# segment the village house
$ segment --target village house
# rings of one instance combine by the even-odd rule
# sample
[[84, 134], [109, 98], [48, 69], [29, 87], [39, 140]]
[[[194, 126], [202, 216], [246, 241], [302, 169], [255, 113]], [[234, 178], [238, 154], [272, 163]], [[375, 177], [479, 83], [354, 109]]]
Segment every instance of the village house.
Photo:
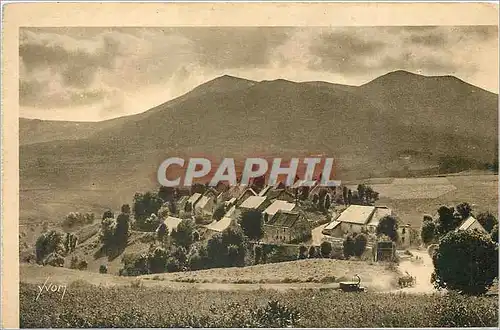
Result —
[[301, 240], [302, 238], [311, 233], [311, 228], [307, 219], [302, 212], [279, 210], [268, 222], [264, 224], [264, 238], [266, 242], [273, 243], [288, 243]]
[[267, 198], [263, 196], [249, 196], [246, 200], [242, 202], [239, 206], [239, 207], [243, 213], [246, 210], [256, 210], [260, 212], [264, 211], [269, 205], [270, 203], [268, 199], [267, 201]]
[[258, 195], [253, 189], [248, 187], [243, 189], [240, 186], [240, 189], [238, 189], [239, 193], [238, 195], [232, 197], [237, 197], [235, 205], [239, 206], [249, 198], [249, 197], [254, 196], [258, 196]]
[[[380, 220], [384, 217], [392, 215], [392, 210], [385, 206], [350, 205], [332, 221], [326, 225], [322, 231], [323, 235], [328, 235], [334, 237], [342, 237], [347, 234], [364, 232], [367, 233], [375, 233]], [[411, 229], [409, 224], [404, 224], [398, 223], [398, 240], [397, 245], [401, 248], [410, 246], [411, 240]]]
[[195, 194], [191, 195], [184, 205], [184, 208], [183, 208], [185, 212], [191, 212], [194, 210], [194, 206], [202, 196], [202, 194], [198, 193], [193, 193]]
[[201, 195], [193, 205], [194, 213], [195, 216], [208, 217], [212, 216], [215, 206], [217, 202], [217, 197], [218, 193], [212, 189], [207, 189], [205, 193]]
[[[182, 220], [182, 219], [176, 217], [168, 216], [168, 217], [160, 221], [165, 224], [168, 229], [168, 233], [170, 233], [174, 230], [177, 229], [178, 226]], [[156, 231], [158, 232], [158, 228], [162, 225], [160, 224], [157, 229]]]
[[266, 223], [271, 220], [274, 215], [279, 211], [292, 211], [296, 208], [296, 204], [283, 200], [276, 200], [270, 205], [262, 212], [264, 221]]
[[237, 213], [236, 206], [232, 205], [230, 208], [220, 220], [215, 220], [211, 223], [205, 226], [207, 229], [216, 232], [221, 232], [223, 231], [232, 225], [236, 223], [237, 220], [236, 215]]
[[477, 230], [483, 233], [487, 233], [487, 232], [477, 219], [472, 216], [470, 216], [466, 219], [465, 219], [457, 229], [457, 231], [476, 230]]

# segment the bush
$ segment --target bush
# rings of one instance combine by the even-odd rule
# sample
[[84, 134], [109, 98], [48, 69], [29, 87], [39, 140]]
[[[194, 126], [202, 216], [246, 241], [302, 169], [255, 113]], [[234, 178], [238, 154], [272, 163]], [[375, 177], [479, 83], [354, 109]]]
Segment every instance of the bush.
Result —
[[332, 246], [330, 242], [325, 241], [321, 243], [320, 248], [321, 255], [323, 258], [327, 258], [330, 257], [332, 250]]
[[86, 260], [81, 260], [78, 264], [78, 269], [81, 270], [86, 270], [88, 266], [88, 264]]
[[477, 231], [452, 231], [445, 235], [441, 240], [436, 251], [433, 255], [434, 272], [433, 281], [435, 287], [458, 291], [464, 293], [474, 295], [485, 293], [498, 275], [498, 250], [497, 246], [488, 236]]
[[106, 265], [100, 265], [99, 269], [99, 273], [104, 274], [106, 274], [108, 271], [108, 269]]

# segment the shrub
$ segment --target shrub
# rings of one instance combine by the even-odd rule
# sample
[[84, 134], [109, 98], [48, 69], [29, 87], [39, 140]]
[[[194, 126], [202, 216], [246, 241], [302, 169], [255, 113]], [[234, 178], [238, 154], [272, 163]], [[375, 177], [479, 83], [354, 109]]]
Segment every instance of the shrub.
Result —
[[74, 212], [70, 212], [65, 218], [62, 223], [62, 226], [68, 228], [72, 228], [76, 226], [81, 226], [93, 223], [95, 219], [95, 217], [94, 213], [86, 213]]
[[477, 231], [452, 231], [445, 235], [441, 240], [436, 251], [433, 255], [434, 273], [433, 282], [436, 287], [459, 291], [463, 293], [475, 295], [485, 293], [498, 275], [498, 250], [497, 246], [488, 236]]
[[99, 273], [104, 274], [106, 274], [108, 271], [108, 269], [106, 265], [100, 265], [99, 269]]
[[81, 270], [86, 270], [88, 266], [88, 264], [86, 260], [81, 260], [78, 264], [78, 269]]
[[114, 213], [110, 210], [108, 210], [104, 212], [102, 218], [102, 220], [109, 218], [113, 219], [114, 217]]
[[332, 251], [332, 246], [330, 242], [325, 241], [321, 243], [320, 248], [321, 256], [325, 258], [331, 257], [330, 256]]

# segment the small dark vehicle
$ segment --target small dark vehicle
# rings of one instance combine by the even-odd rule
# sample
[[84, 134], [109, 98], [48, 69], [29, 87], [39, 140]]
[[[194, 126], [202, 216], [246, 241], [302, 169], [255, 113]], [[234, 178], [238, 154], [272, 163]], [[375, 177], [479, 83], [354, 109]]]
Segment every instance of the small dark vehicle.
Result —
[[353, 281], [344, 281], [339, 283], [339, 290], [343, 292], [366, 292], [366, 288], [360, 286], [361, 278], [356, 274], [353, 279]]

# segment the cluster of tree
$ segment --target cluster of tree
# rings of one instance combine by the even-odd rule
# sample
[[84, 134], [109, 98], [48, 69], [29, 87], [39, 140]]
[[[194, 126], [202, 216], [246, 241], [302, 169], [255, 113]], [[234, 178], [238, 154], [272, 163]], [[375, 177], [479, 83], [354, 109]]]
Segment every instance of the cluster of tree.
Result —
[[357, 193], [355, 197], [351, 197], [352, 201], [348, 204], [355, 204], [368, 205], [372, 204], [376, 201], [377, 201], [379, 197], [379, 193], [373, 190], [374, 189], [370, 186], [365, 184], [359, 184], [357, 187]]
[[[435, 219], [428, 215], [424, 216], [421, 232], [421, 238], [423, 243], [428, 244], [437, 243], [443, 236], [459, 227], [464, 220], [473, 215], [472, 207], [468, 203], [464, 202], [454, 207], [441, 206], [438, 210], [438, 217]], [[498, 243], [498, 221], [492, 213], [488, 212], [484, 212], [479, 214], [476, 218], [486, 231], [489, 233], [492, 240]]]
[[134, 224], [135, 228], [139, 230], [149, 231], [153, 231], [158, 227], [158, 222], [154, 221], [154, 217], [157, 217], [158, 212], [164, 203], [163, 199], [159, 197], [158, 193], [150, 192], [144, 193], [137, 193], [134, 195], [133, 210], [134, 217], [135, 221]]
[[121, 206], [121, 212], [115, 220], [113, 212], [109, 210], [105, 212], [102, 217], [100, 233], [100, 239], [105, 249], [109, 251], [121, 247], [126, 246], [128, 239], [129, 235], [130, 219], [130, 207], [127, 203]]
[[125, 255], [122, 259], [123, 267], [120, 271], [120, 275], [133, 275], [168, 272], [175, 272], [188, 269], [195, 270], [218, 267], [244, 266], [246, 251], [246, 238], [240, 229], [231, 227], [209, 239], [205, 246], [202, 242], [196, 244], [196, 232], [191, 220], [184, 220], [179, 225], [177, 229], [171, 233], [174, 244], [166, 248], [164, 247], [152, 246], [149, 252], [139, 255]]
[[365, 251], [367, 245], [368, 239], [366, 235], [362, 233], [354, 233], [347, 235], [343, 242], [343, 250], [344, 258], [348, 259], [353, 256], [357, 257], [361, 257]]
[[62, 223], [62, 226], [66, 228], [73, 228], [77, 226], [81, 226], [94, 223], [95, 217], [94, 213], [86, 213], [74, 212], [70, 212], [65, 218]]
[[71, 233], [65, 233], [55, 230], [50, 230], [39, 236], [35, 245], [35, 254], [36, 262], [43, 265], [64, 266], [64, 257], [69, 253], [74, 251], [77, 243], [77, 237]]
[[495, 278], [498, 278], [498, 245], [493, 241], [489, 235], [476, 231], [471, 231], [450, 231], [441, 238], [437, 247], [432, 255], [434, 270], [431, 280], [436, 288], [444, 288], [451, 290], [458, 291], [465, 294], [475, 295], [484, 294], [493, 283]]

